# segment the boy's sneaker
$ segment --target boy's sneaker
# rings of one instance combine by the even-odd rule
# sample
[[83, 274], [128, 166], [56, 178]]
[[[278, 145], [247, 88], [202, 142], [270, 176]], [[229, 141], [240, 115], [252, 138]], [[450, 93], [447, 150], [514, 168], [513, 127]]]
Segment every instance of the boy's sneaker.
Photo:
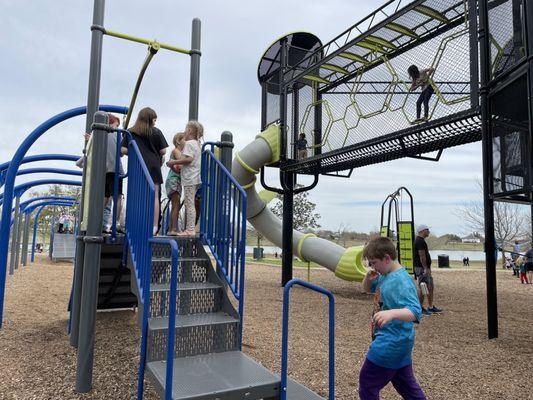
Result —
[[428, 308], [428, 311], [431, 313], [441, 313], [443, 310], [434, 306], [430, 308]]
[[422, 308], [422, 314], [428, 316], [432, 314], [428, 309], [424, 308]]

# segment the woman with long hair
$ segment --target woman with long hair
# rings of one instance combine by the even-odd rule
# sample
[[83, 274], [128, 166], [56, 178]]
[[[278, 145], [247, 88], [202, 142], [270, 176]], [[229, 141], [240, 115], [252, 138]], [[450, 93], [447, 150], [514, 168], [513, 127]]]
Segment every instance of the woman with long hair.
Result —
[[[140, 110], [134, 125], [129, 130], [132, 135], [132, 139], [136, 142], [142, 157], [155, 186], [154, 223], [154, 234], [158, 232], [159, 218], [160, 213], [159, 210], [160, 205], [159, 200], [160, 187], [163, 182], [161, 170], [162, 160], [168, 146], [168, 144], [162, 133], [155, 125], [157, 119], [157, 115], [155, 111], [148, 106]], [[127, 155], [127, 139], [124, 138], [122, 144], [122, 153]]]

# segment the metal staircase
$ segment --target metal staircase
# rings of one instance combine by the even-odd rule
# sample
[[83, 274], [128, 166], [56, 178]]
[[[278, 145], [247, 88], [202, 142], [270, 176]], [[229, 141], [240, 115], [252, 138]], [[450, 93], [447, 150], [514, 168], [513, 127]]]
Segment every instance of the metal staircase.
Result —
[[139, 302], [139, 325], [142, 331], [137, 399], [142, 400], [146, 374], [163, 400], [271, 400], [275, 399], [318, 400], [323, 398], [290, 379], [284, 386], [280, 377], [241, 352], [244, 300], [246, 228], [246, 193], [212, 152], [214, 144], [206, 143], [202, 155], [202, 211], [200, 221], [200, 238], [153, 237], [154, 209], [144, 206], [155, 202], [155, 188], [135, 141], [128, 140], [128, 192], [136, 194], [136, 201], [127, 202], [126, 221], [127, 266], [131, 271], [131, 287]]
[[[229, 299], [224, 281], [215, 270], [199, 238], [176, 238], [179, 251], [175, 313], [175, 325], [171, 398], [175, 400], [194, 399], [278, 399], [280, 394], [280, 378], [240, 351], [240, 316]], [[163, 399], [167, 391], [167, 355], [171, 290], [172, 263], [170, 246], [157, 242], [152, 244], [152, 257], [146, 345], [146, 373]], [[296, 382], [292, 381], [288, 385], [288, 399], [310, 400], [322, 398]], [[141, 311], [140, 322], [144, 319]]]

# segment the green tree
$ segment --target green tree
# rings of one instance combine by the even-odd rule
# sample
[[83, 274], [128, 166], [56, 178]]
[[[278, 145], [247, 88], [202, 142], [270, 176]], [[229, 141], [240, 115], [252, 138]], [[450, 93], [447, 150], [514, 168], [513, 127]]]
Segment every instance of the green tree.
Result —
[[[321, 228], [318, 222], [320, 218], [319, 214], [315, 212], [316, 204], [312, 202], [308, 199], [309, 192], [303, 192], [294, 196], [293, 219], [293, 223], [294, 229], [299, 230], [314, 229]], [[273, 213], [280, 218], [282, 218], [283, 211], [283, 196], [278, 194], [277, 201], [270, 207]]]

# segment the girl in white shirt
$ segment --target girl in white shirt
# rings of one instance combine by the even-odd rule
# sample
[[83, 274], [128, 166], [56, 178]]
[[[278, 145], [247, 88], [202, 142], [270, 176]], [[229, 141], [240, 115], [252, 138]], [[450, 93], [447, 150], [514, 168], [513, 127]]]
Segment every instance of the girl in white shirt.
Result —
[[186, 220], [186, 230], [180, 233], [179, 236], [195, 236], [195, 230], [196, 213], [195, 206], [195, 195], [200, 186], [201, 182], [200, 174], [201, 170], [201, 145], [200, 140], [203, 136], [203, 127], [198, 121], [190, 121], [187, 125], [185, 131], [185, 144], [180, 158], [176, 160], [169, 160], [166, 165], [170, 167], [174, 165], [182, 165], [181, 176], [184, 192], [184, 201]]

